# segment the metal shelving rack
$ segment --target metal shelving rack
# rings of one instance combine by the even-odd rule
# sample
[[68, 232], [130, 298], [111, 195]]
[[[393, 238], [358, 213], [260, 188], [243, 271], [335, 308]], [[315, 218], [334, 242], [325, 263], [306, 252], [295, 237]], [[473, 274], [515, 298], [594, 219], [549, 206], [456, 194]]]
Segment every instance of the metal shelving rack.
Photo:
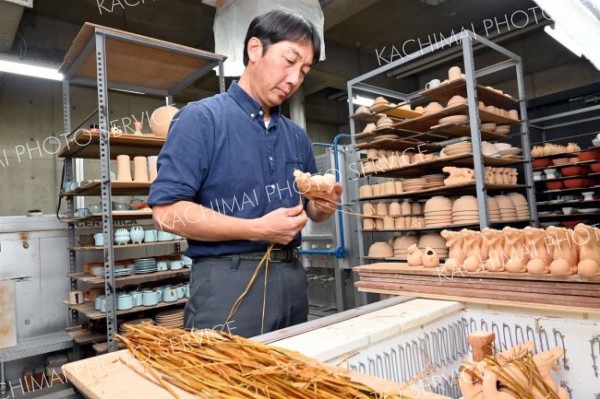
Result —
[[[481, 138], [498, 139], [480, 130], [481, 118], [487, 112], [478, 110], [479, 100], [497, 100], [502, 97], [518, 104], [520, 115], [519, 124], [525, 181], [525, 189], [530, 212], [530, 223], [537, 225], [538, 221], [530, 151], [529, 129], [522, 61], [519, 56], [488, 40], [470, 31], [466, 30], [447, 39], [446, 43], [462, 43], [462, 55], [464, 67], [466, 90], [461, 94], [467, 98], [468, 111], [464, 110], [469, 117], [469, 129], [464, 129], [464, 132], [456, 131], [441, 138], [426, 133], [424, 139], [434, 141], [446, 140], [450, 138], [469, 135], [473, 148], [472, 162], [475, 174], [475, 189], [478, 206], [480, 230], [490, 226], [487, 207], [487, 192], [491, 187], [485, 183], [484, 170], [486, 159], [482, 153]], [[358, 92], [383, 96], [399, 100], [402, 104], [425, 99], [419, 92], [404, 93], [372, 85], [364, 82], [390, 71], [399, 68], [408, 63], [428, 56], [441, 49], [439, 44], [435, 43], [422, 49], [353, 79], [348, 82], [349, 116], [354, 114], [354, 94]], [[478, 84], [477, 79], [514, 67], [515, 69], [519, 98], [515, 101], [495, 93]], [[507, 58], [493, 65], [475, 70], [474, 45], [486, 47]], [[365, 253], [362, 225], [358, 224], [359, 237], [358, 241], [361, 260]], [[350, 128], [353, 147], [357, 147], [357, 132], [354, 118], [350, 118]], [[453, 90], [456, 95], [464, 87], [450, 87], [445, 90]], [[358, 198], [358, 178], [355, 190], [355, 198]], [[416, 171], [421, 167], [420, 163], [414, 166]], [[357, 152], [355, 162], [360, 161]], [[485, 115], [489, 120], [493, 120], [489, 115]], [[454, 85], [451, 81], [448, 86]]]
[[[107, 27], [86, 23], [79, 32], [60, 69], [65, 77], [63, 83], [63, 112], [65, 137], [72, 139], [64, 149], [58, 155], [65, 158], [65, 180], [74, 180], [74, 158], [99, 158], [101, 166], [101, 178], [90, 192], [66, 194], [68, 219], [70, 275], [77, 272], [76, 218], [73, 218], [76, 195], [96, 194], [100, 191], [102, 211], [102, 232], [104, 236], [103, 257], [105, 270], [104, 285], [107, 302], [106, 320], [108, 352], [118, 349], [114, 340], [117, 324], [114, 266], [112, 192], [110, 177], [111, 148], [113, 143], [117, 153], [152, 155], [159, 152], [164, 140], [156, 137], [135, 137], [127, 135], [113, 138], [109, 132], [108, 90], [132, 91], [166, 98], [167, 105], [172, 103], [172, 96], [214, 69], [218, 67], [220, 92], [226, 91], [223, 69], [224, 56]], [[79, 142], [71, 138], [84, 131], [73, 132], [71, 127], [70, 100], [70, 84], [96, 87], [98, 99], [98, 133], [87, 141]], [[71, 318], [74, 323], [78, 320], [78, 311], [71, 308]], [[76, 289], [78, 280], [71, 277], [71, 289]], [[122, 195], [127, 195], [125, 190]]]

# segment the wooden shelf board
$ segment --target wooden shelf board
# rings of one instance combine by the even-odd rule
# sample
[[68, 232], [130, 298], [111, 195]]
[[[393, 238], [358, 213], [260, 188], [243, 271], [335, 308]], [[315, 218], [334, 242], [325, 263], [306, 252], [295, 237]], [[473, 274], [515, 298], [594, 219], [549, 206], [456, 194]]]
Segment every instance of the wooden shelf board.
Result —
[[[532, 159], [549, 158], [561, 158], [573, 156], [576, 156], [582, 152], [584, 152], [592, 150], [596, 150], [600, 147], [596, 147], [592, 146], [586, 149], [582, 149], [579, 151], [569, 152], [565, 152], [549, 155], [540, 156], [534, 157], [532, 155]], [[568, 166], [570, 164], [566, 164], [562, 165], [557, 165], [545, 167], [548, 168], [552, 168], [564, 166]], [[594, 161], [585, 161], [591, 163], [600, 162], [600, 160], [596, 160]]]
[[[150, 247], [159, 245], [174, 244], [179, 244], [187, 242], [187, 240], [183, 239], [181, 240], [177, 240], [161, 241], [151, 242], [136, 244], [129, 244], [119, 245], [115, 244], [113, 245], [114, 249], [125, 249], [145, 247]], [[85, 246], [83, 247], [67, 247], [68, 250], [81, 251], [101, 251], [105, 248], [102, 246]]]
[[379, 115], [370, 113], [371, 114], [363, 113], [360, 114], [354, 114], [349, 117], [358, 121], [359, 121], [367, 123], [375, 123], [379, 120], [380, 116]]
[[97, 342], [106, 340], [106, 333], [102, 333], [94, 332], [84, 329], [80, 326], [68, 328], [66, 330], [68, 334], [73, 340], [75, 342], [81, 345], [92, 343], [96, 343]]
[[[175, 276], [179, 274], [189, 274], [192, 269], [184, 267], [183, 269], [177, 270], [172, 270], [149, 273], [137, 274], [128, 275], [128, 276], [115, 277], [115, 282], [124, 282], [135, 281], [150, 278], [157, 278], [164, 277]], [[88, 284], [104, 284], [104, 277], [98, 277], [84, 273], [70, 273], [66, 276], [79, 281]]]
[[[111, 159], [115, 159], [119, 155], [124, 154], [132, 156], [147, 156], [158, 155], [166, 139], [149, 134], [145, 134], [140, 136], [131, 134], [110, 134]], [[96, 129], [89, 130], [83, 129], [78, 131], [58, 153], [58, 157], [64, 158], [69, 157], [92, 159], [98, 160], [100, 157], [99, 150], [100, 132]]]
[[[143, 208], [147, 210], [132, 210], [116, 211], [112, 211], [112, 215], [113, 219], [124, 219], [147, 218], [152, 218], [152, 212], [150, 208]], [[96, 213], [83, 217], [75, 217], [71, 218], [67, 217], [62, 218], [61, 221], [71, 223], [101, 220], [102, 218], [102, 213]]]
[[567, 205], [578, 205], [597, 204], [600, 202], [600, 198], [596, 200], [588, 201], [579, 200], [565, 201], [554, 202], [556, 201], [547, 201], [537, 202], [537, 206], [559, 206], [563, 207]]
[[[68, 305], [69, 309], [72, 309], [82, 313], [87, 317], [94, 320], [106, 318], [106, 314], [102, 312], [95, 310], [93, 302], [86, 302], [79, 305]], [[188, 300], [188, 298], [184, 298], [173, 302], [161, 302], [156, 305], [147, 307], [142, 306], [133, 308], [128, 310], [117, 310], [116, 313], [118, 315], [128, 314], [166, 307], [176, 305], [185, 304]]]
[[594, 212], [592, 213], [575, 213], [567, 215], [566, 214], [544, 215], [539, 215], [538, 213], [538, 218], [541, 219], [568, 219], [566, 220], [573, 219], [584, 219], [587, 217], [592, 217], [599, 216], [600, 212]]
[[[533, 168], [533, 171], [543, 171], [546, 169], [559, 169], [563, 167], [589, 165], [595, 163], [600, 162], [600, 160], [593, 160], [591, 161], [585, 161], [569, 163], [558, 165], [550, 165], [545, 167], [537, 168]], [[532, 158], [535, 159], [537, 158]]]
[[[111, 192], [113, 196], [147, 195], [152, 182], [125, 182], [113, 181], [111, 184]], [[61, 196], [101, 196], [101, 180], [92, 180], [74, 190], [66, 192], [61, 192]]]
[[60, 68], [60, 73], [65, 73], [83, 56], [85, 57], [74, 73], [74, 77], [96, 80], [96, 51], [89, 51], [88, 55], [82, 54], [88, 43], [95, 41], [95, 31], [100, 30], [124, 37], [143, 41], [138, 42], [106, 35], [105, 43], [106, 49], [106, 74], [109, 78], [109, 82], [164, 90], [168, 91], [181, 82], [185, 81], [196, 73], [202, 68], [217, 64], [216, 59], [225, 59], [225, 57], [204, 51], [189, 47], [86, 22], [75, 38], [71, 47], [68, 51]]
[[545, 193], [560, 193], [567, 192], [586, 191], [593, 191], [597, 189], [600, 189], [600, 185], [596, 185], [594, 186], [583, 188], [565, 188], [557, 190], [552, 190], [542, 191]]
[[[419, 94], [423, 97], [445, 104], [455, 95], [459, 95], [466, 98], [467, 96], [466, 81], [463, 79], [457, 79], [432, 89], [421, 91]], [[516, 107], [518, 103], [518, 100], [496, 92], [477, 83], [476, 87], [478, 100], [483, 102], [487, 105], [492, 105], [503, 108], [512, 109]]]
[[[431, 135], [434, 133], [443, 134], [449, 137], [461, 137], [465, 136], [470, 137], [471, 135], [471, 130], [469, 125], [463, 125], [449, 124], [447, 125], [439, 125], [439, 127], [433, 128], [429, 131]], [[492, 141], [497, 140], [507, 140], [507, 134], [502, 134], [489, 131], [481, 130], [480, 128], [481, 138], [484, 140]]]
[[[353, 271], [360, 273], [365, 272], [386, 274], [390, 273], [399, 275], [404, 274], [422, 276], [432, 276], [446, 278], [446, 277], [463, 278], [482, 278], [508, 280], [541, 281], [588, 283], [600, 284], [600, 277], [587, 277], [578, 275], [560, 276], [549, 274], [509, 273], [510, 272], [490, 272], [486, 271], [478, 272], [469, 272], [465, 271], [452, 273], [443, 273], [437, 268], [429, 268], [422, 266], [410, 266], [405, 262], [388, 263], [381, 263], [366, 265], [361, 265], [353, 267]], [[600, 290], [598, 294], [600, 297]]]
[[[397, 229], [375, 230], [363, 230], [362, 233], [378, 233], [401, 232], [430, 231], [440, 231], [446, 229], [455, 229], [473, 227], [480, 227], [479, 221], [478, 223], [458, 224], [447, 225], [438, 227], [411, 228], [407, 229]], [[525, 219], [517, 219], [506, 221], [491, 222], [490, 225], [505, 225], [509, 223], [530, 222], [529, 218]], [[383, 258], [386, 260], [395, 260], [395, 258]], [[370, 258], [364, 258], [367, 259], [372, 259]]]
[[584, 175], [566, 176], [551, 179], [541, 180], [536, 180], [535, 182], [537, 183], [553, 181], [561, 181], [570, 179], [581, 178], [588, 178], [592, 177], [600, 176], [600, 172], [596, 173], [589, 173]]
[[[439, 124], [439, 120], [444, 117], [454, 115], [468, 115], [469, 111], [468, 105], [464, 104], [461, 104], [446, 108], [438, 112], [422, 116], [418, 118], [408, 120], [397, 123], [393, 127], [398, 129], [405, 130], [422, 132], [426, 132], [430, 131], [431, 127]], [[482, 123], [493, 122], [505, 125], [511, 125], [519, 122], [518, 121], [500, 116], [483, 110], [478, 110], [480, 119]], [[505, 135], [499, 135], [500, 137], [505, 138]], [[466, 127], [469, 132], [468, 125]], [[469, 133], [465, 135], [471, 135]], [[498, 135], [496, 132], [494, 135]]]
[[[476, 186], [475, 181], [471, 183], [467, 183], [448, 186], [437, 187], [419, 191], [409, 192], [404, 192], [400, 194], [380, 196], [366, 197], [359, 198], [359, 201], [364, 201], [381, 200], [397, 198], [421, 196], [430, 196], [431, 194], [444, 193], [450, 193], [459, 191], [463, 191], [467, 189], [471, 190]], [[522, 184], [510, 185], [491, 185], [489, 184], [485, 186], [489, 190], [498, 191], [527, 188], [527, 186]]]

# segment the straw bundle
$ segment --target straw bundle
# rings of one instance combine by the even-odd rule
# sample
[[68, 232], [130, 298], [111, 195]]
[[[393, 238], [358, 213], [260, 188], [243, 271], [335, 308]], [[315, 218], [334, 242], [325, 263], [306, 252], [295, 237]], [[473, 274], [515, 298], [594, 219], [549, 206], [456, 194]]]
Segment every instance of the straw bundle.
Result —
[[[346, 375], [294, 351], [268, 346], [251, 340], [221, 332], [210, 330], [197, 330], [191, 332], [179, 329], [169, 329], [148, 325], [143, 326], [129, 326], [127, 335], [118, 337], [144, 366], [147, 372], [176, 398], [180, 398], [169, 383], [202, 398], [237, 399], [242, 398], [299, 399], [381, 398], [400, 399], [404, 396], [393, 395], [374, 392], [371, 388], [353, 381]], [[146, 378], [150, 379], [146, 374], [140, 373]]]

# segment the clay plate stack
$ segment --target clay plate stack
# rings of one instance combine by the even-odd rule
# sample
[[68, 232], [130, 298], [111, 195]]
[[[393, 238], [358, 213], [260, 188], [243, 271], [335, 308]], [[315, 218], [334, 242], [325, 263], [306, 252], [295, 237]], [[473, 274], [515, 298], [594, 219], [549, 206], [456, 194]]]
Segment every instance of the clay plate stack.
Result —
[[495, 198], [498, 204], [501, 216], [501, 219], [503, 222], [508, 221], [512, 221], [517, 219], [517, 213], [515, 209], [515, 205], [512, 200], [508, 197], [504, 195], [496, 195]]
[[422, 188], [427, 189], [439, 187], [443, 187], [444, 185], [444, 178], [445, 178], [444, 174], [433, 174], [429, 175], [426, 175], [422, 177], [426, 180], [426, 182]]
[[453, 144], [445, 147], [443, 150], [443, 154], [446, 156], [455, 156], [468, 154], [472, 153], [472, 146], [470, 142], [461, 142], [459, 143]]
[[516, 218], [521, 220], [522, 219], [530, 219], [530, 214], [528, 204], [526, 198], [520, 193], [513, 192], [506, 195], [513, 202], [516, 212]]
[[468, 196], [463, 196], [454, 201], [452, 211], [452, 220], [453, 224], [474, 224], [479, 223], [479, 216], [478, 211], [477, 200], [475, 196], [466, 195]]
[[402, 186], [405, 192], [412, 192], [419, 191], [423, 190], [425, 185], [427, 182], [427, 180], [423, 178], [417, 178], [413, 179], [408, 179], [402, 182]]
[[174, 309], [168, 311], [162, 312], [157, 314], [155, 318], [157, 327], [158, 326], [169, 328], [182, 328], [184, 320], [184, 309]]

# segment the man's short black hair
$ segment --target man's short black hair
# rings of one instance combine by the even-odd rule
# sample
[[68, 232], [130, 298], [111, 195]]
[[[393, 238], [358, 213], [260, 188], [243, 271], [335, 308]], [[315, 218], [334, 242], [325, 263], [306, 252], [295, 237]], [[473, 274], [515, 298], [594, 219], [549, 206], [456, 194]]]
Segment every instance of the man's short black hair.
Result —
[[281, 10], [273, 10], [257, 17], [250, 23], [244, 43], [244, 47], [243, 62], [246, 67], [249, 61], [247, 46], [250, 38], [255, 37], [259, 39], [263, 45], [263, 56], [270, 45], [283, 41], [289, 41], [297, 43], [302, 42], [311, 42], [313, 49], [313, 65], [319, 61], [321, 50], [321, 41], [318, 33], [314, 25], [302, 16], [294, 14], [290, 12]]

